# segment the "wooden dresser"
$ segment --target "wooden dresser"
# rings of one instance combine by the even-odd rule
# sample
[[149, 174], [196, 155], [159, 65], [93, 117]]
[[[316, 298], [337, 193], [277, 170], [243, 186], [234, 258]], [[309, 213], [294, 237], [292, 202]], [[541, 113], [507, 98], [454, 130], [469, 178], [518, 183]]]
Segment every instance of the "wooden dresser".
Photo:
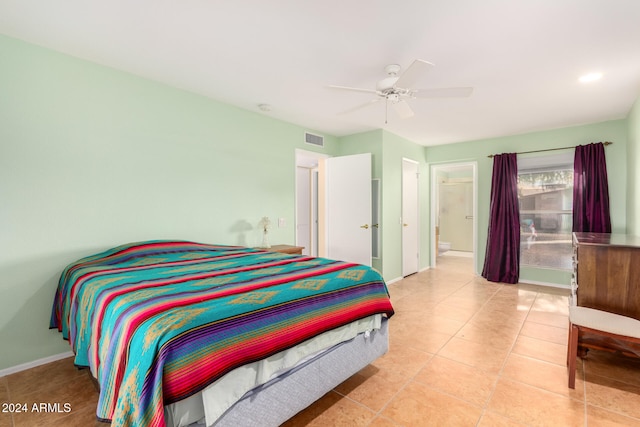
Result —
[[587, 233], [573, 233], [574, 261], [574, 288], [577, 284], [577, 305], [589, 307], [619, 314], [640, 320], [640, 237], [621, 234]]

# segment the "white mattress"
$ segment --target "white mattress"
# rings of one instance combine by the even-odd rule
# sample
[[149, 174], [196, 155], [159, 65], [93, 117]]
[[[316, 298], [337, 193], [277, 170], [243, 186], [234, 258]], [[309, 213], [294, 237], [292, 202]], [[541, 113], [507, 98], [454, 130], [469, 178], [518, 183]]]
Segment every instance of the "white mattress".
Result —
[[177, 403], [165, 406], [165, 418], [167, 426], [184, 427], [195, 423], [210, 426], [249, 391], [265, 383], [329, 349], [338, 344], [352, 339], [359, 334], [380, 329], [382, 316], [378, 314], [364, 318], [341, 327], [328, 331], [289, 349], [283, 351], [260, 361], [245, 365], [230, 372], [209, 386], [201, 392]]

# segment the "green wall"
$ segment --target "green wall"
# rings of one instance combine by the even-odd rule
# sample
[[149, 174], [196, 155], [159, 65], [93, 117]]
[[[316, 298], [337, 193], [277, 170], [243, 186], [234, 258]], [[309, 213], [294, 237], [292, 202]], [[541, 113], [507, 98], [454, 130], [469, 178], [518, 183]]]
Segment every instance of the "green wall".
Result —
[[[478, 166], [477, 198], [478, 202], [478, 234], [476, 271], [481, 273], [484, 260], [486, 246], [492, 169], [493, 163], [487, 156], [491, 154], [560, 148], [601, 141], [611, 141], [615, 143], [606, 148], [607, 164], [609, 177], [610, 199], [613, 232], [626, 233], [627, 145], [627, 120], [618, 120], [605, 122], [533, 133], [430, 147], [426, 147], [426, 160], [431, 164], [476, 161]], [[521, 269], [521, 280], [536, 283], [570, 285], [570, 273], [566, 271], [525, 267]], [[546, 153], [528, 154], [528, 156], [541, 155]]]
[[[295, 148], [315, 149], [304, 142], [303, 128], [176, 89], [9, 38], [0, 36], [0, 348], [0, 369], [68, 351], [69, 346], [56, 331], [48, 331], [51, 303], [62, 267], [82, 256], [127, 242], [161, 238], [175, 238], [224, 244], [260, 244], [262, 235], [257, 226], [262, 216], [286, 219], [287, 227], [271, 229], [271, 243], [294, 243]], [[325, 153], [336, 153], [337, 139], [327, 135]], [[253, 228], [247, 232], [238, 231], [245, 222]]]
[[429, 266], [430, 253], [429, 248], [429, 176], [426, 163], [424, 147], [418, 145], [387, 131], [383, 131], [383, 162], [384, 178], [382, 182], [383, 204], [382, 221], [383, 251], [383, 268], [385, 280], [402, 278], [402, 162], [403, 158], [418, 162], [420, 173], [419, 188], [420, 200], [419, 210], [421, 221], [419, 226], [420, 234], [420, 253], [419, 268], [423, 269]]
[[343, 155], [365, 153], [373, 153], [373, 178], [381, 179], [381, 221], [380, 225], [382, 258], [374, 261], [373, 266], [383, 273], [385, 280], [390, 281], [396, 280], [402, 277], [402, 227], [400, 219], [402, 203], [402, 159], [406, 158], [418, 162], [421, 173], [419, 185], [420, 197], [420, 213], [422, 221], [420, 225], [420, 259], [419, 268], [423, 269], [429, 267], [429, 226], [428, 222], [429, 208], [429, 184], [424, 148], [414, 143], [385, 130], [381, 129], [340, 138], [338, 154]]
[[640, 171], [638, 171], [638, 165], [640, 165], [640, 96], [636, 101], [628, 117], [628, 139], [627, 162], [627, 175], [628, 179], [627, 186], [627, 233], [640, 236]]

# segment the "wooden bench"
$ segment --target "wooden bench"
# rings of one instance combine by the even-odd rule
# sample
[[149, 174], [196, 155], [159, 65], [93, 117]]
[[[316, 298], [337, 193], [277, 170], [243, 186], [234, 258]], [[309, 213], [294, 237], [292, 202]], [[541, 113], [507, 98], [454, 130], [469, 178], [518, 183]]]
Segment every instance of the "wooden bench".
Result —
[[586, 307], [570, 305], [569, 322], [570, 320], [567, 356], [567, 363], [569, 374], [568, 384], [569, 388], [575, 388], [576, 362], [578, 355], [578, 339], [581, 332], [613, 339], [619, 341], [640, 344], [640, 320], [609, 312]]

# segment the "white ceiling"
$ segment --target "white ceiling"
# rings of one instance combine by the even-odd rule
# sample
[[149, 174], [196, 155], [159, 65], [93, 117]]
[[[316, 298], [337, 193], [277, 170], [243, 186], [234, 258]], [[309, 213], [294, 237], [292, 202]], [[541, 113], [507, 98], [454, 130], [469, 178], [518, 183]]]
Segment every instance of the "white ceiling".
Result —
[[[0, 0], [0, 33], [164, 83], [327, 134], [339, 136], [381, 128], [423, 145], [433, 145], [577, 125], [626, 117], [640, 90], [640, 0], [197, 0]], [[383, 101], [349, 114], [336, 114], [371, 100], [373, 95], [329, 89], [330, 84], [374, 89], [376, 82], [385, 77], [384, 66], [395, 62], [406, 68], [417, 58], [436, 64], [418, 86], [425, 88], [471, 86], [475, 89], [471, 97], [459, 99], [416, 99], [409, 102], [417, 115], [401, 121], [391, 109], [386, 125]], [[581, 74], [599, 70], [604, 78], [587, 86], [576, 81]], [[256, 105], [263, 103], [273, 106], [271, 112], [261, 112]]]

